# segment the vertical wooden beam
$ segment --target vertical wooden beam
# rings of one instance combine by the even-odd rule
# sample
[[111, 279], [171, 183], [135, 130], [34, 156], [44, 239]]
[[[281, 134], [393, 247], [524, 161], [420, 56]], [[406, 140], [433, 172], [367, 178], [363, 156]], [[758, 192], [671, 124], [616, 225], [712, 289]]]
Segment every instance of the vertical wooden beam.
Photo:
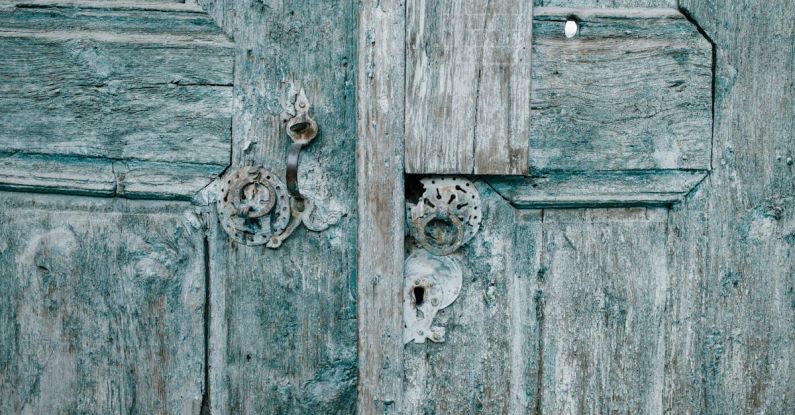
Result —
[[361, 415], [398, 412], [402, 405], [403, 364], [402, 359], [402, 297], [404, 221], [403, 152], [404, 128], [404, 102], [405, 4], [399, 0], [364, 0], [360, 2], [357, 86], [357, 190], [359, 218], [357, 252], [358, 367], [358, 410]]
[[[672, 329], [670, 361], [676, 364], [663, 399], [671, 402], [666, 413], [791, 413], [795, 403], [795, 242], [795, 107], [795, 3], [790, 1], [712, 0], [680, 0], [680, 6], [715, 42], [714, 85], [714, 130], [711, 174], [688, 201], [671, 215], [671, 239], [672, 260], [678, 265], [685, 283], [674, 302], [675, 322], [695, 320], [694, 325], [676, 324]], [[699, 382], [690, 390], [695, 375]]]
[[531, 45], [534, 2], [525, 0], [408, 0], [406, 10], [406, 122], [405, 157], [407, 173], [498, 174], [527, 174], [530, 137], [531, 78]]

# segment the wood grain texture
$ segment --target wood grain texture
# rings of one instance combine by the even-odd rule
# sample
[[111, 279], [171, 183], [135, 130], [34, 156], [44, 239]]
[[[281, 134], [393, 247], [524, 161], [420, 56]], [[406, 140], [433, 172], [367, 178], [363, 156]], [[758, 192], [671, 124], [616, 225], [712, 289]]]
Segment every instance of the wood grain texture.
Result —
[[[510, 107], [516, 122], [523, 123], [527, 115], [532, 114], [532, 130], [529, 134], [529, 168], [531, 172], [557, 170], [710, 169], [712, 45], [682, 14], [673, 9], [625, 8], [618, 9], [541, 7], [534, 10], [532, 61], [532, 96], [530, 110], [512, 101]], [[423, 30], [409, 28], [407, 63], [406, 171], [412, 173], [515, 174], [527, 170], [518, 169], [493, 147], [482, 154], [496, 155], [493, 159], [482, 158], [484, 166], [471, 161], [479, 159], [481, 135], [473, 132], [476, 126], [490, 137], [502, 137], [499, 128], [511, 124], [496, 116], [482, 122], [475, 98], [495, 93], [505, 102], [516, 97], [513, 78], [498, 81], [508, 91], [495, 87], [474, 88], [477, 76], [466, 75], [472, 67], [462, 63], [472, 59], [470, 48], [454, 48], [468, 39], [457, 32], [471, 33], [461, 28], [448, 30], [435, 26], [438, 19], [427, 19], [426, 14], [446, 16], [444, 7], [437, 2], [431, 6], [419, 2], [414, 21]], [[564, 21], [575, 15], [581, 31], [570, 40], [564, 36]], [[524, 53], [520, 46], [514, 46], [516, 54]], [[525, 137], [517, 142], [522, 146], [528, 145]], [[505, 105], [488, 107], [504, 110]]]
[[302, 154], [298, 174], [302, 193], [318, 204], [323, 219], [336, 225], [318, 234], [299, 228], [278, 250], [243, 246], [230, 241], [213, 218], [211, 222], [210, 249], [210, 380], [209, 407], [212, 413], [291, 414], [305, 413], [348, 414], [356, 410], [357, 348], [355, 284], [356, 279], [355, 90], [354, 82], [357, 44], [355, 1], [319, 0], [296, 2], [284, 0], [260, 1], [209, 0], [200, 2], [224, 31], [235, 39], [235, 111], [233, 115], [233, 168], [250, 162], [284, 174], [289, 139], [281, 126], [280, 116], [290, 88], [303, 87], [310, 102], [310, 113], [319, 125], [320, 133]]
[[[600, 170], [688, 169], [710, 169], [712, 46], [681, 13], [671, 9], [588, 9], [535, 8], [533, 70], [533, 110], [530, 166], [531, 172], [557, 170], [585, 172]], [[576, 16], [580, 32], [572, 39], [565, 38], [563, 27], [568, 16]]]
[[534, 0], [535, 7], [587, 7], [610, 8], [625, 8], [629, 7], [644, 8], [676, 8], [677, 4], [676, 0]]
[[[0, 162], [4, 173], [0, 178], [6, 187], [137, 197], [190, 198], [228, 165], [230, 158], [233, 53], [228, 38], [196, 7], [155, 7], [144, 4], [81, 2], [54, 4], [39, 2], [32, 4], [11, 4], [0, 8], [0, 104]], [[134, 162], [136, 173], [151, 179], [130, 181], [117, 174], [111, 179], [106, 172], [121, 160]], [[31, 173], [23, 166], [47, 159], [48, 171], [41, 174]], [[175, 165], [184, 165], [183, 182], [158, 186], [174, 178]], [[74, 164], [95, 163], [81, 178]], [[59, 176], [75, 178], [68, 183], [58, 180]], [[90, 171], [103, 171], [100, 177], [93, 176]]]
[[441, 1], [411, 0], [406, 3], [406, 159], [406, 173], [517, 174], [526, 173], [530, 120], [529, 112], [531, 77], [532, 3], [520, 0], [494, 2], [482, 0], [457, 0]]
[[[693, 316], [698, 323], [693, 329], [677, 331], [671, 360], [678, 363], [676, 381], [666, 392], [673, 412], [730, 413], [788, 413], [795, 405], [795, 229], [795, 165], [795, 107], [791, 98], [795, 95], [795, 6], [792, 2], [716, 1], [688, 0], [679, 2], [709, 33], [716, 45], [715, 100], [715, 122], [713, 170], [696, 195], [672, 215], [671, 248], [675, 260], [686, 274], [683, 278], [695, 292], [684, 291], [678, 297], [677, 306], [682, 317]], [[698, 369], [695, 379], [698, 388], [684, 397], [679, 391], [694, 381], [691, 375], [693, 366]]]
[[494, 189], [514, 206], [521, 209], [530, 208], [649, 206], [666, 206], [682, 201], [708, 174], [704, 171], [664, 170], [613, 172], [609, 171], [577, 172], [554, 171], [541, 176], [523, 177], [492, 177], [485, 179]]
[[535, 406], [535, 376], [525, 376], [536, 367], [537, 331], [533, 287], [538, 266], [536, 254], [540, 240], [540, 213], [521, 212], [530, 218], [517, 219], [517, 211], [486, 185], [479, 183], [478, 188], [481, 194], [484, 219], [480, 231], [470, 243], [451, 255], [461, 264], [465, 272], [462, 292], [452, 305], [440, 311], [433, 323], [446, 328], [445, 341], [441, 343], [407, 344], [404, 351], [406, 400], [405, 414], [446, 413], [526, 413]]
[[204, 317], [205, 285], [203, 245], [204, 234], [188, 203], [146, 202], [0, 192], [0, 283], [4, 293], [0, 303], [0, 413], [127, 413], [176, 414], [199, 413], [204, 385]]
[[367, 0], [359, 3], [358, 24], [359, 30], [356, 111], [358, 140], [356, 150], [358, 215], [359, 221], [357, 244], [357, 292], [358, 346], [359, 350], [357, 412], [362, 415], [403, 413], [406, 406], [403, 391], [403, 317], [402, 313], [403, 251], [405, 217], [403, 164], [404, 100], [405, 7], [402, 1]]
[[662, 390], [665, 379], [664, 364], [669, 276], [666, 254], [665, 233], [667, 222], [667, 210], [663, 208], [545, 210], [543, 221], [543, 244], [540, 263], [538, 297], [541, 320], [540, 354], [543, 358], [543, 371], [537, 375], [542, 381], [540, 401], [544, 413], [662, 413]]

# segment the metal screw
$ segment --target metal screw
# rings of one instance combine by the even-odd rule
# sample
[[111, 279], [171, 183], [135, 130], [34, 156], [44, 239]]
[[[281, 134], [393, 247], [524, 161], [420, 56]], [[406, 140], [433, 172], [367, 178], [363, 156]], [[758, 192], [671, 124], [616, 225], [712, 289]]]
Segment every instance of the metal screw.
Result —
[[437, 298], [433, 298], [431, 301], [432, 305], [437, 307], [439, 302]]

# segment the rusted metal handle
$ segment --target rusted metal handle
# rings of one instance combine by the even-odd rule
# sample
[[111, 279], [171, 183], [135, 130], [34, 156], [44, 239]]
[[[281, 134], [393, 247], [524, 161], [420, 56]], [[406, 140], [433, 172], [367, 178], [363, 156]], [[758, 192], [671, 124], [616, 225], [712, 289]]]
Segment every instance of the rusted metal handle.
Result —
[[288, 154], [287, 159], [286, 179], [288, 192], [295, 202], [296, 209], [301, 213], [305, 207], [305, 199], [300, 192], [298, 182], [298, 168], [300, 157], [300, 153], [304, 146], [308, 145], [317, 135], [318, 131], [318, 124], [308, 115], [309, 107], [309, 103], [307, 98], [303, 89], [296, 95], [293, 106], [294, 112], [294, 116], [286, 121], [286, 132], [292, 141]]
[[302, 143], [293, 142], [290, 147], [287, 158], [286, 179], [286, 184], [288, 192], [292, 198], [296, 200], [296, 207], [302, 212], [304, 205], [304, 197], [301, 195], [298, 183], [298, 166], [300, 157], [300, 153], [304, 146]]

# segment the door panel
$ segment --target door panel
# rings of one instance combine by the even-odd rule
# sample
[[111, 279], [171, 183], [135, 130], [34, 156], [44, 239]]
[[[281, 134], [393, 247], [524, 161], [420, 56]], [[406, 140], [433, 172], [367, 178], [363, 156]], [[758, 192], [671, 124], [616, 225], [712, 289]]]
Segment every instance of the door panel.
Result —
[[[0, 207], [0, 287], [9, 294], [0, 301], [0, 413], [198, 413], [207, 402], [206, 337], [207, 260], [206, 229], [200, 192], [226, 168], [231, 157], [232, 43], [196, 5], [141, 2], [47, 1], [9, 2], [0, 7]], [[164, 202], [156, 199], [181, 199], [195, 202]]]
[[147, 3], [132, 5], [89, 2], [45, 2], [5, 5], [0, 12], [0, 47], [3, 51], [0, 57], [0, 153], [0, 188], [142, 198], [188, 199], [212, 181], [229, 164], [231, 139], [232, 49], [230, 40], [195, 6]]
[[355, 202], [354, 97], [353, 72], [355, 68], [356, 10], [354, 1], [274, 1], [202, 1], [204, 8], [235, 41], [235, 112], [233, 118], [233, 168], [249, 163], [260, 165], [282, 176], [290, 140], [284, 132], [281, 116], [289, 91], [303, 87], [321, 132], [301, 155], [298, 176], [302, 192], [318, 206], [317, 220], [331, 227], [321, 233], [309, 232], [301, 226], [278, 250], [233, 243], [221, 228], [213, 228], [210, 237], [211, 318], [210, 333], [211, 372], [210, 401], [214, 413], [300, 413], [351, 414], [355, 407], [357, 355], [355, 281]]
[[[531, 170], [542, 173], [529, 179], [489, 178], [488, 182], [516, 208], [546, 208], [542, 211], [519, 210], [510, 220], [498, 207], [499, 225], [486, 216], [482, 232], [457, 257], [472, 268], [470, 249], [494, 238], [487, 226], [532, 229], [525, 238], [513, 239], [512, 260], [503, 267], [529, 272], [534, 280], [516, 292], [534, 292], [534, 298], [506, 296], [505, 301], [527, 312], [511, 333], [512, 347], [530, 357], [516, 360], [499, 341], [472, 349], [457, 336], [490, 338], [497, 321], [488, 327], [472, 315], [483, 306], [472, 298], [474, 286], [485, 299], [490, 290], [466, 279], [460, 298], [437, 316], [449, 328], [446, 343], [408, 344], [405, 349], [405, 395], [397, 395], [392, 407], [406, 404], [406, 413], [455, 411], [524, 413], [529, 412], [575, 413], [612, 411], [624, 413], [784, 413], [793, 403], [792, 337], [792, 216], [787, 208], [793, 202], [792, 159], [793, 30], [791, 6], [695, 1], [683, 1], [691, 34], [703, 27], [697, 43], [715, 42], [716, 63], [703, 53], [695, 66], [705, 80], [715, 77], [715, 136], [711, 145], [709, 82], [696, 82], [702, 92], [699, 106], [680, 106], [683, 130], [673, 133], [666, 152], [655, 151], [653, 146], [617, 143], [631, 136], [639, 121], [617, 129], [617, 141], [603, 140], [606, 129], [577, 129], [608, 114], [611, 105], [585, 105], [584, 111], [559, 113], [569, 123], [550, 122], [540, 140], [557, 140], [572, 147], [559, 153], [530, 150]], [[511, 360], [516, 369], [506, 373], [492, 366], [510, 392], [509, 404], [489, 393], [494, 385], [481, 372], [493, 354]], [[534, 6], [585, 7], [676, 7], [673, 1], [556, 2], [536, 1]], [[631, 106], [615, 112], [629, 118], [644, 111], [636, 96], [619, 102]], [[548, 64], [533, 56], [534, 74], [538, 82], [549, 82]], [[671, 126], [666, 109], [658, 121], [647, 124], [652, 135]], [[382, 409], [376, 400], [359, 402], [363, 413], [377, 413]], [[384, 336], [374, 343], [386, 354], [393, 350], [392, 340]], [[639, 67], [620, 79], [622, 85], [644, 70]], [[672, 156], [679, 148], [698, 148], [693, 154]], [[655, 97], [670, 99], [676, 94], [663, 88]], [[534, 24], [534, 43], [543, 44], [538, 24]], [[659, 27], [683, 35], [671, 21]], [[666, 65], [650, 65], [655, 76], [664, 72]], [[526, 253], [517, 251], [522, 244], [534, 246]], [[671, 52], [658, 44], [648, 51]], [[522, 287], [517, 273], [509, 283]], [[572, 80], [590, 77], [593, 73], [583, 73]], [[652, 205], [660, 208], [617, 208]], [[650, 138], [644, 131], [637, 143]]]
[[667, 208], [631, 208], [627, 209], [604, 209], [544, 210], [540, 267], [537, 292], [539, 334], [539, 355], [543, 358], [538, 376], [541, 380], [539, 400], [544, 412], [555, 413], [662, 413], [662, 398], [659, 393], [665, 382], [665, 346], [667, 338], [669, 271], [666, 254]]
[[204, 309], [205, 301], [204, 232], [190, 205], [184, 203], [144, 202], [65, 196], [13, 194], [2, 192], [0, 197], [0, 281], [4, 294], [0, 299], [0, 413], [130, 413], [198, 413], [202, 402], [204, 378]]

